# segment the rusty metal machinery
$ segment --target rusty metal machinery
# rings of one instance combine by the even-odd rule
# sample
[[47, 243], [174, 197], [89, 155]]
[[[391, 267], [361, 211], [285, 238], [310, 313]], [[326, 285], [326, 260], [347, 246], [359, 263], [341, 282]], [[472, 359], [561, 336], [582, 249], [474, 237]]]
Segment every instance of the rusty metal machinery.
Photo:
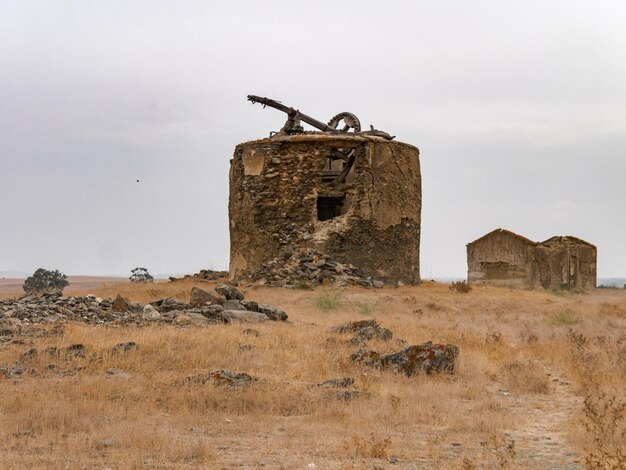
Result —
[[[302, 113], [298, 110], [284, 105], [280, 102], [269, 98], [252, 95], [248, 95], [247, 99], [253, 103], [260, 103], [264, 107], [268, 106], [283, 112], [287, 114], [287, 120], [281, 130], [278, 134], [293, 134], [305, 132], [300, 122], [304, 122], [324, 132], [335, 133], [351, 131], [356, 134], [367, 135], [372, 135], [391, 140], [395, 138], [386, 132], [374, 129], [371, 125], [369, 131], [361, 131], [361, 125], [359, 119], [353, 114], [349, 112], [342, 112], [332, 117], [328, 123], [324, 123], [312, 117]], [[340, 128], [341, 122], [343, 124]]]

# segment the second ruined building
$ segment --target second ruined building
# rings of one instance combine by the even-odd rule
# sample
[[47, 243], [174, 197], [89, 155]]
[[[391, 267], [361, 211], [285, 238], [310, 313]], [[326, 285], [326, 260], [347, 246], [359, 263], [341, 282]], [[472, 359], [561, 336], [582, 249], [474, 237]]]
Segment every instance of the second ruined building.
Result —
[[536, 287], [551, 288], [559, 287], [563, 285], [580, 288], [596, 288], [596, 268], [597, 248], [590, 243], [572, 236], [555, 236], [543, 242], [535, 242], [508, 230], [496, 229], [467, 245], [468, 283], [521, 288], [532, 288]]

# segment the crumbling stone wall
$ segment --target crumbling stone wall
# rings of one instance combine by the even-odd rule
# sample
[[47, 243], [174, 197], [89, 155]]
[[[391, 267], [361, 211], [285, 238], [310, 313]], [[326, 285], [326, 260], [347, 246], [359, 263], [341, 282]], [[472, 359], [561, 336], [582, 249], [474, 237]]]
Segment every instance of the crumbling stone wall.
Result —
[[[230, 260], [230, 277], [235, 280], [261, 277], [264, 266], [278, 258], [286, 261], [296, 253], [308, 250], [315, 250], [341, 263], [354, 266], [361, 275], [385, 282], [401, 281], [414, 284], [420, 282], [419, 255], [421, 212], [421, 179], [418, 149], [410, 145], [373, 136], [342, 134], [307, 133], [289, 136], [280, 136], [241, 144], [236, 147], [231, 164], [229, 210], [231, 247]], [[340, 170], [341, 162], [329, 159], [335, 149], [354, 149], [354, 164], [343, 183], [331, 183], [332, 175]]]
[[597, 250], [595, 246], [583, 240], [573, 237], [565, 237], [557, 236], [549, 239], [537, 245], [536, 256], [539, 284], [545, 288], [565, 285], [581, 288], [595, 288], [597, 279], [596, 268]]
[[498, 286], [532, 288], [536, 287], [553, 288], [565, 285], [582, 288], [596, 288], [596, 267], [597, 251], [595, 246], [583, 240], [569, 236], [557, 236], [540, 243], [534, 242], [510, 231], [497, 229], [467, 245], [468, 273], [468, 283], [487, 284]]
[[476, 284], [487, 284], [517, 288], [532, 287], [535, 283], [534, 255], [535, 245], [533, 241], [507, 230], [498, 229], [467, 245], [468, 275], [468, 282]]

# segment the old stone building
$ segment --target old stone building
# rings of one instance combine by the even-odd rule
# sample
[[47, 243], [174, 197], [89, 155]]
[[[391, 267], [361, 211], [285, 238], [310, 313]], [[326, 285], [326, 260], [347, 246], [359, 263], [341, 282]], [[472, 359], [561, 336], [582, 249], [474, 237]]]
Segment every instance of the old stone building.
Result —
[[308, 132], [291, 135], [280, 134], [270, 138], [243, 143], [237, 146], [231, 163], [229, 209], [231, 250], [230, 255], [230, 277], [234, 280], [250, 279], [265, 280], [273, 267], [291, 264], [299, 269], [294, 259], [309, 259], [299, 275], [321, 281], [330, 264], [333, 273], [340, 275], [349, 270], [350, 275], [388, 283], [400, 281], [414, 284], [420, 281], [419, 258], [421, 203], [421, 180], [418, 148], [407, 144], [364, 133], [331, 132]]
[[570, 236], [556, 236], [540, 243], [534, 242], [522, 236], [503, 229], [496, 229], [467, 245], [468, 283], [523, 288], [545, 287], [550, 288], [564, 285], [583, 288], [594, 288], [596, 284], [596, 247], [586, 241]]
[[512, 287], [532, 287], [535, 283], [536, 274], [534, 266], [535, 248], [536, 243], [518, 234], [499, 228], [483, 236], [467, 245], [468, 275], [468, 283], [487, 283], [493, 285]]
[[536, 259], [539, 283], [542, 287], [547, 288], [562, 285], [584, 288], [595, 288], [597, 279], [596, 268], [597, 248], [593, 245], [576, 237], [568, 236], [556, 236], [536, 245]]

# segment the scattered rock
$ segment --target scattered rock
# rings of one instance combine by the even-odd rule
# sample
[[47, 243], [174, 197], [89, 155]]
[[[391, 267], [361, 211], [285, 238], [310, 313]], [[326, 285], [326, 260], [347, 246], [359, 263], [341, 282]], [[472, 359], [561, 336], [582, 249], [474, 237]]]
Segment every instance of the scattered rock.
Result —
[[130, 378], [130, 374], [119, 369], [115, 367], [113, 367], [106, 370], [106, 374], [114, 376], [121, 378], [126, 379]]
[[344, 286], [351, 284], [362, 284], [361, 276], [355, 267], [337, 261], [322, 253], [315, 250], [306, 250], [302, 252], [293, 250], [286, 250], [278, 256], [265, 264], [262, 268], [249, 276], [250, 280], [262, 282], [272, 286], [305, 288], [329, 284]]
[[362, 364], [370, 366], [381, 366], [381, 355], [377, 352], [373, 350], [365, 349], [361, 348], [349, 357], [353, 361]]
[[348, 343], [355, 345], [361, 344], [373, 339], [384, 341], [387, 341], [391, 339], [393, 335], [389, 329], [383, 328], [377, 325], [378, 326], [372, 327], [372, 326], [363, 328], [357, 331], [355, 336]]
[[224, 296], [228, 300], [244, 300], [244, 296], [238, 289], [233, 286], [225, 285], [226, 284], [221, 284], [214, 288], [216, 292]]
[[434, 372], [444, 372], [453, 373], [455, 368], [456, 360], [459, 354], [459, 348], [454, 345], [449, 345], [435, 344], [429, 342], [419, 345], [413, 345], [401, 351], [382, 356], [374, 350], [361, 349], [350, 356], [353, 361], [373, 366], [395, 370], [403, 373], [408, 376], [413, 376], [420, 372], [424, 372], [428, 374]]
[[65, 348], [64, 352], [68, 355], [76, 357], [85, 357], [85, 352], [86, 348], [83, 344], [77, 343], [78, 344], [73, 344]]
[[112, 348], [112, 352], [114, 353], [121, 352], [125, 352], [137, 349], [138, 346], [136, 342], [132, 341], [128, 342], [126, 342], [115, 344]]
[[319, 387], [328, 388], [346, 388], [354, 384], [354, 379], [350, 377], [346, 377], [342, 378], [336, 379], [331, 379], [318, 384]]
[[151, 305], [157, 308], [160, 313], [164, 313], [172, 311], [181, 310], [186, 308], [188, 304], [176, 298], [171, 297], [169, 298], [161, 299], [157, 301], [151, 303]]
[[221, 297], [215, 295], [205, 290], [195, 286], [191, 288], [190, 296], [189, 307], [193, 307], [202, 306], [208, 304], [223, 304], [225, 299]]
[[285, 311], [280, 310], [275, 307], [263, 304], [258, 304], [258, 309], [257, 311], [266, 315], [271, 319], [269, 320], [278, 321], [285, 321], [289, 318]]
[[143, 307], [143, 318], [149, 320], [158, 320], [161, 316], [161, 314], [157, 311], [155, 307], [150, 304], [148, 304]]
[[382, 327], [374, 320], [362, 320], [360, 321], [354, 321], [341, 324], [330, 329], [330, 331], [334, 333], [344, 334], [347, 333], [355, 333], [355, 335], [349, 342], [349, 344], [358, 345], [373, 339], [384, 341], [388, 341], [392, 338], [393, 334], [390, 330]]
[[205, 269], [191, 275], [186, 275], [182, 278], [178, 278], [171, 276], [168, 279], [173, 282], [180, 280], [186, 280], [209, 281], [213, 281], [223, 279], [228, 277], [229, 273], [228, 271], [216, 271]]
[[209, 383], [214, 385], [221, 386], [237, 387], [246, 386], [258, 380], [247, 373], [235, 372], [225, 369], [221, 369], [211, 372], [190, 376], [185, 379], [185, 383], [194, 384], [205, 384]]
[[341, 324], [331, 328], [330, 331], [333, 333], [337, 333], [341, 334], [352, 333], [359, 331], [361, 329], [368, 327], [377, 327], [378, 325], [377, 320], [361, 320], [359, 321], [353, 321]]
[[259, 311], [246, 308], [241, 301], [237, 300], [234, 300], [228, 299], [224, 302], [223, 306], [225, 310], [244, 310]]
[[224, 310], [224, 316], [230, 320], [235, 322], [254, 323], [268, 321], [269, 317], [262, 313], [258, 312], [254, 312], [246, 310]]
[[[15, 335], [23, 333], [26, 327], [39, 323], [63, 324], [68, 321], [74, 321], [91, 324], [112, 324], [126, 325], [130, 324], [169, 323], [188, 326], [203, 326], [209, 323], [228, 323], [232, 320], [249, 322], [266, 320], [285, 321], [288, 317], [285, 312], [275, 307], [243, 300], [243, 294], [234, 287], [224, 285], [217, 288], [232, 297], [227, 301], [224, 296], [195, 287], [191, 289], [189, 305], [176, 298], [164, 298], [145, 305], [130, 302], [127, 298], [117, 294], [115, 299], [101, 299], [92, 294], [81, 297], [62, 297], [60, 293], [48, 293], [38, 296], [30, 295], [15, 299], [0, 300], [0, 343], [9, 342], [16, 343]], [[245, 312], [227, 315], [225, 311]], [[221, 305], [229, 301], [227, 310]]]
[[175, 317], [173, 323], [179, 326], [192, 326], [196, 327], [209, 325], [208, 319], [204, 316], [202, 314], [188, 311], [185, 313], [181, 313]]
[[355, 399], [366, 398], [371, 398], [372, 394], [368, 392], [364, 392], [357, 390], [347, 390], [345, 391], [337, 392], [333, 394], [335, 398], [344, 401], [350, 401]]
[[109, 448], [114, 446], [115, 444], [115, 442], [111, 439], [105, 439], [98, 443], [96, 447], [99, 449]]
[[22, 360], [31, 358], [37, 356], [38, 352], [37, 348], [33, 347], [31, 347], [25, 351], [20, 355], [20, 359]]
[[199, 313], [209, 320], [210, 323], [229, 323], [230, 320], [224, 315], [224, 308], [220, 305], [214, 304], [216, 305], [207, 305], [193, 309], [187, 311], [192, 312]]

